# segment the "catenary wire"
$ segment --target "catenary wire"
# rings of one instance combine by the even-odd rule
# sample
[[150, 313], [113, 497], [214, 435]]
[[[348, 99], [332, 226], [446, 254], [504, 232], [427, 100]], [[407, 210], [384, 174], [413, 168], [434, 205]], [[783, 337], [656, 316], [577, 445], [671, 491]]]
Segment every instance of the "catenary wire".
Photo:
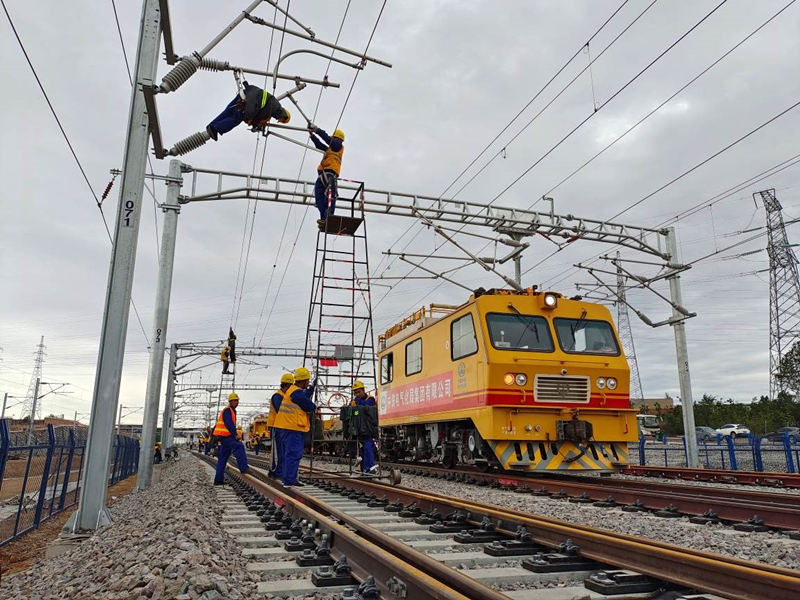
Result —
[[[608, 98], [579, 123], [527, 168], [516, 178], [502, 190], [487, 204], [487, 208], [495, 202], [569, 138], [581, 127], [611, 102], [662, 58], [710, 17], [728, 1], [722, 0], [691, 27], [675, 40]], [[468, 222], [460, 227], [460, 231], [469, 224]], [[379, 300], [378, 304], [387, 296], [388, 292]], [[420, 264], [424, 263], [426, 259], [423, 258]], [[440, 283], [433, 290], [439, 288]], [[557, 250], [549, 256], [556, 254]], [[413, 272], [413, 267], [409, 273]]]
[[[18, 33], [4, 0], [0, 0], [2, 6], [19, 46], [42, 93], [65, 141], [95, 201], [100, 213], [109, 240], [113, 245], [113, 240], [108, 223], [102, 209], [101, 203], [96, 194], [81, 163], [50, 99], [45, 90], [36, 70]], [[150, 346], [149, 338], [146, 332], [138, 310], [132, 297], [130, 298], [131, 305], [148, 346]]]
[[[584, 44], [580, 46], [517, 113], [483, 149], [456, 177], [442, 192], [439, 196], [440, 200], [450, 189], [511, 126], [530, 106], [558, 77], [575, 59], [588, 44], [599, 34], [627, 3], [626, 0], [599, 26]], [[609, 48], [636, 22], [652, 7], [656, 0], [654, 0], [603, 49], [603, 53]], [[545, 109], [553, 103], [567, 88], [571, 86], [586, 69], [584, 69], [568, 83], [562, 89], [547, 105]], [[499, 151], [466, 183], [469, 184], [500, 155]], [[419, 223], [412, 223], [404, 231], [389, 247], [397, 243]], [[532, 123], [544, 110], [543, 108], [523, 128], [514, 138], [505, 144], [504, 148]], [[406, 243], [401, 252], [408, 248], [413, 241], [425, 229], [418, 229], [417, 233]], [[380, 269], [385, 259], [385, 256], [375, 268], [376, 272]], [[397, 259], [388, 259], [389, 266]], [[597, 56], [594, 61], [601, 57]], [[463, 185], [459, 192], [464, 189]]]

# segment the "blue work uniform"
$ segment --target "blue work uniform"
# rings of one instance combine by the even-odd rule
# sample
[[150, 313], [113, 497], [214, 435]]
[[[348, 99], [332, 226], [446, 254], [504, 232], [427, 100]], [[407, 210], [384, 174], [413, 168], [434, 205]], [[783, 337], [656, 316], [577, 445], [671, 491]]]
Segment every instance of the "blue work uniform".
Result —
[[[370, 438], [361, 440], [363, 449], [362, 464], [361, 463], [362, 471], [367, 472], [375, 465], [375, 440]], [[355, 398], [356, 406], [376, 406], [375, 398], [371, 396], [368, 396], [364, 398]]]
[[262, 89], [244, 82], [245, 100], [237, 95], [226, 107], [207, 127], [221, 135], [230, 131], [244, 121], [255, 126], [270, 118], [278, 119], [285, 118], [287, 114], [275, 97]]
[[[306, 415], [306, 423], [302, 426], [293, 426], [293, 428], [285, 428], [278, 425], [284, 412], [280, 407], [284, 407], [285, 402], [281, 401], [275, 428], [275, 439], [272, 444], [277, 444], [281, 472], [280, 476], [284, 485], [295, 485], [297, 481], [300, 462], [303, 455], [305, 434], [310, 428], [310, 420]], [[307, 414], [315, 412], [316, 406], [312, 400], [314, 391], [313, 385], [305, 389], [297, 388], [293, 390], [289, 396], [291, 403]], [[291, 418], [296, 420], [296, 416]]]
[[[236, 423], [236, 411], [228, 405], [221, 413], [220, 417], [214, 430], [214, 435], [219, 441], [219, 446], [217, 458], [217, 464], [214, 483], [223, 483], [225, 470], [227, 462], [231, 454], [235, 456], [238, 469], [242, 472], [248, 472], [248, 466], [245, 448], [243, 443], [236, 439], [237, 434]], [[223, 427], [219, 428], [222, 423]]]
[[[282, 464], [280, 451], [276, 439], [276, 431], [275, 427], [270, 427], [271, 451], [271, 463], [269, 471], [269, 475], [276, 478], [282, 478]], [[275, 393], [270, 400], [274, 414], [278, 414], [283, 397], [281, 393]]]
[[[339, 174], [343, 144], [341, 140], [329, 136], [324, 130], [317, 128], [315, 132], [323, 141], [319, 139], [312, 133], [310, 137], [315, 146], [325, 153], [323, 160], [318, 168], [318, 177], [315, 183], [315, 204], [319, 211], [321, 220], [325, 220], [329, 214], [334, 214], [336, 201], [338, 197], [337, 179]], [[330, 190], [330, 208], [328, 208], [327, 190]]]

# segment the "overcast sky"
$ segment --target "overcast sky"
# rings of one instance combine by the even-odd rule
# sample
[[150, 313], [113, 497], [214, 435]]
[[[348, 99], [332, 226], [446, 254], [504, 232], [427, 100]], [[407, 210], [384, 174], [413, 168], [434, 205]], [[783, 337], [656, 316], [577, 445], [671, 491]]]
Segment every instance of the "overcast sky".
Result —
[[[620, 93], [633, 77], [720, 3], [703, 1], [629, 1], [461, 179], [455, 178], [607, 20], [623, 1], [387, 1], [368, 52], [393, 64], [391, 70], [371, 63], [360, 73], [348, 99], [355, 70], [331, 64], [328, 77], [343, 87], [324, 89], [314, 121], [330, 132], [338, 121], [347, 135], [342, 175], [374, 188], [439, 196], [527, 209], [546, 193], [555, 199], [555, 212], [608, 219], [796, 103], [800, 94], [800, 6], [792, 6], [568, 181], [552, 188], [687, 83], [789, 2], [729, 0]], [[19, 397], [26, 393], [39, 336], [46, 336], [45, 382], [70, 382], [71, 395], [44, 397], [43, 413], [89, 416], [111, 245], [95, 203], [3, 14], [0, 22], [3, 88], [1, 133], [0, 262], [3, 283], [0, 304], [0, 390]], [[254, 206], [235, 200], [188, 205], [180, 213], [168, 342], [223, 339], [232, 320], [241, 342], [300, 348], [303, 343], [312, 271], [316, 210], [264, 202], [257, 207], [241, 300], [235, 295], [244, 235], [247, 240]], [[121, 164], [131, 91], [111, 2], [37, 3], [3, 0], [37, 72], [98, 197]], [[774, 187], [789, 219], [800, 216], [800, 164], [741, 188], [735, 186], [800, 153], [800, 107], [789, 112], [616, 220], [649, 227], [675, 224], [681, 261], [692, 261], [748, 238], [740, 231], [765, 225], [764, 209], [751, 194]], [[709, 393], [745, 401], [769, 391], [769, 300], [765, 235], [699, 262], [682, 277], [685, 306], [699, 315], [686, 323], [694, 397]], [[247, 172], [266, 174], [314, 181], [318, 155], [271, 137], [266, 150], [243, 126], [182, 158], [193, 166]], [[163, 135], [167, 145], [203, 128], [236, 93], [231, 73], [198, 72], [177, 92], [158, 98]], [[411, 251], [428, 252], [441, 245], [431, 232], [401, 217], [368, 217], [372, 275], [406, 275], [411, 267], [381, 254], [387, 249]], [[174, 47], [182, 55], [204, 47], [247, 3], [171, 0]], [[652, 329], [631, 315], [643, 385], [647, 397], [679, 394], [672, 328]], [[372, 289], [377, 333], [425, 303], [463, 303], [467, 292], [450, 284], [417, 279]], [[257, 69], [272, 69], [279, 54], [309, 45], [245, 21], [210, 53], [213, 57]], [[147, 192], [144, 197], [133, 296], [148, 338], [151, 329], [162, 215]], [[571, 266], [616, 248], [578, 240], [525, 274], [522, 282], [574, 295], [576, 283], [591, 279]], [[128, 422], [140, 421], [148, 357], [146, 337], [131, 311], [120, 400]], [[293, 0], [290, 12], [325, 40], [335, 41], [348, 2]], [[363, 52], [378, 17], [381, 2], [351, 0], [339, 38], [342, 45]], [[141, 8], [139, 2], [117, 2], [123, 40], [133, 69]], [[321, 57], [294, 55], [281, 64], [281, 72], [321, 79], [329, 64]], [[655, 321], [667, 317], [670, 308], [651, 294], [632, 290], [628, 299]], [[286, 361], [267, 359], [268, 369], [240, 370], [239, 382], [274, 383]], [[500, 287], [501, 279], [474, 266], [454, 275], [465, 286]], [[557, 250], [552, 241], [538, 237], [522, 257], [525, 270]], [[644, 14], [513, 142], [525, 125], [644, 10]], [[311, 85], [297, 96], [305, 112], [313, 115], [320, 89]], [[673, 217], [734, 187], [735, 193], [683, 219]], [[102, 209], [113, 224], [119, 179]], [[192, 375], [192, 381], [217, 382], [217, 365]], [[583, 120], [592, 117], [544, 159], [538, 160]], [[255, 14], [271, 21], [275, 10], [265, 2]], [[243, 394], [243, 404], [261, 403], [262, 393]], [[152, 160], [155, 173], [166, 174], [168, 161]], [[165, 185], [153, 185], [159, 203], [164, 199]], [[789, 226], [790, 242], [800, 237], [797, 226]], [[539, 160], [527, 174], [502, 194], [504, 189]], [[162, 61], [159, 78], [169, 69]]]

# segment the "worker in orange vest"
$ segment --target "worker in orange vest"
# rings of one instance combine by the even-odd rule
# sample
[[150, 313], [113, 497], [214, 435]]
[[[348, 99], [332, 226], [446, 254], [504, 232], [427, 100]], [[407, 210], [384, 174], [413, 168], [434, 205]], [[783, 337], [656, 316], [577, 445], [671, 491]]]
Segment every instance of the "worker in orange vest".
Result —
[[239, 403], [239, 396], [234, 392], [228, 396], [229, 406], [224, 408], [218, 417], [213, 433], [214, 438], [219, 441], [216, 472], [214, 481], [214, 485], [223, 485], [226, 465], [231, 453], [236, 457], [237, 467], [242, 474], [246, 474], [249, 470], [247, 461], [246, 452], [236, 425], [236, 409]]
[[280, 389], [272, 395], [270, 402], [267, 425], [270, 433], [271, 445], [271, 454], [270, 467], [267, 474], [271, 477], [282, 478], [282, 468], [281, 457], [275, 441], [274, 423], [281, 404], [286, 395], [286, 393], [295, 381], [293, 373], [286, 373], [281, 376], [280, 383]]
[[[315, 203], [320, 213], [320, 218], [317, 223], [322, 231], [324, 224], [328, 216], [333, 214], [335, 210], [335, 204], [338, 197], [337, 179], [340, 173], [344, 149], [343, 144], [345, 136], [341, 129], [336, 129], [331, 137], [321, 129], [310, 123], [309, 128], [311, 140], [318, 149], [323, 151], [323, 158], [317, 169], [318, 177], [315, 184]], [[328, 197], [330, 193], [330, 208], [328, 208]]]
[[312, 399], [314, 394], [314, 386], [310, 384], [311, 375], [307, 368], [299, 367], [294, 372], [295, 383], [290, 385], [284, 394], [278, 407], [274, 422], [275, 436], [272, 443], [277, 446], [281, 463], [281, 478], [284, 485], [289, 486], [303, 486], [297, 480], [300, 462], [303, 454], [305, 433], [310, 431], [310, 425], [309, 412], [313, 412], [317, 408]]

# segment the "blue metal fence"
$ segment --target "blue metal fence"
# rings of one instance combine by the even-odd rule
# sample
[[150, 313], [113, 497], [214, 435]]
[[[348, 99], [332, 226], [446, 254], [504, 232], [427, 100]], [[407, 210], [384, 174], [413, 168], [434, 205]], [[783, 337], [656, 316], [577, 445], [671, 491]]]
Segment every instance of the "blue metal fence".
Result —
[[[700, 463], [706, 468], [774, 472], [797, 473], [800, 468], [800, 443], [787, 437], [779, 441], [771, 441], [751, 435], [747, 437], [732, 438], [719, 436], [713, 440], [698, 441], [698, 447]], [[681, 437], [679, 442], [658, 442], [640, 437], [639, 443], [629, 445], [631, 463], [641, 465], [683, 467], [687, 466], [687, 457], [685, 438]]]
[[[77, 503], [83, 467], [87, 428], [55, 427], [49, 424], [46, 429], [35, 430], [29, 444], [27, 431], [10, 431], [8, 420], [2, 419], [0, 423], [0, 546], [37, 527], [48, 518]], [[137, 472], [140, 442], [127, 436], [117, 435], [114, 441], [109, 483], [114, 484]]]

